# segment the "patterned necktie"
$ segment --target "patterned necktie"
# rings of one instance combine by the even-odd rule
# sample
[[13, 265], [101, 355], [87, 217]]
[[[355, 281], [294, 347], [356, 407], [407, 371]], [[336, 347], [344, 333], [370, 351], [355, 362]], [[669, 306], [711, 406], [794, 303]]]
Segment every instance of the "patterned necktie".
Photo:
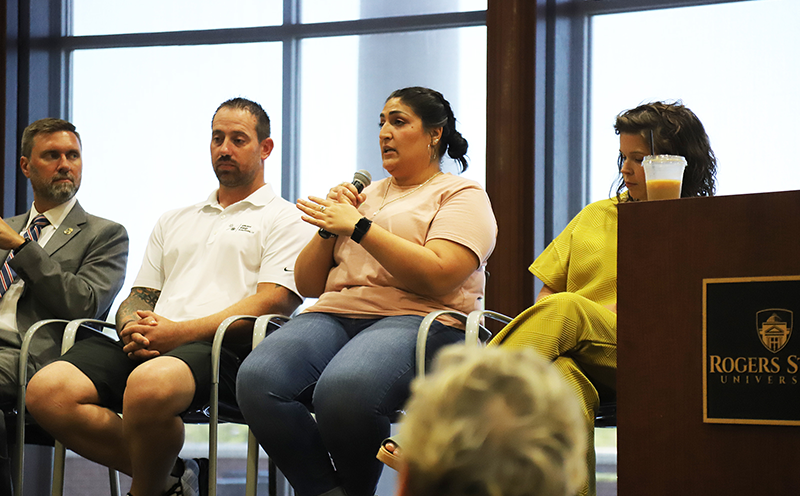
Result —
[[[2, 297], [11, 285], [17, 274], [10, 267], [8, 263], [10, 260], [14, 258], [13, 250], [10, 251], [6, 260], [0, 270], [0, 298]], [[43, 227], [47, 226], [51, 222], [43, 215], [41, 214], [35, 217], [27, 229], [23, 234], [23, 238], [31, 240], [31, 242], [37, 242]]]

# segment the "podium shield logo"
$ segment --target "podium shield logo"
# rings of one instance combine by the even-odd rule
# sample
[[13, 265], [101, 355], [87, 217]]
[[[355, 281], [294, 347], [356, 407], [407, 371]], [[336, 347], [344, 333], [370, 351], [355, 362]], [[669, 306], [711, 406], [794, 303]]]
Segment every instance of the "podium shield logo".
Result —
[[765, 348], [772, 353], [776, 353], [785, 347], [791, 337], [793, 325], [793, 311], [784, 309], [767, 309], [757, 312], [756, 317], [757, 331], [760, 341]]

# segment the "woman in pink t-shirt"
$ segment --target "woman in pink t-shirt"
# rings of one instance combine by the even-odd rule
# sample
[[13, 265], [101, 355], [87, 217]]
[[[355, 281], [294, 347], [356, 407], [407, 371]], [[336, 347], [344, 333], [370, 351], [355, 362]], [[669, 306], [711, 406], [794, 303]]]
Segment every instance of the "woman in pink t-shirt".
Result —
[[[437, 91], [415, 87], [396, 91], [387, 99], [380, 118], [379, 142], [387, 177], [370, 185], [361, 192], [348, 182], [332, 187], [326, 198], [314, 197], [297, 201], [305, 221], [335, 236], [315, 236], [302, 251], [295, 266], [296, 287], [305, 297], [316, 297], [319, 301], [271, 335], [248, 356], [238, 374], [237, 395], [242, 410], [258, 439], [300, 496], [337, 495], [372, 496], [383, 465], [374, 458], [381, 441], [389, 435], [390, 420], [406, 401], [414, 374], [417, 329], [424, 316], [433, 310], [450, 309], [466, 312], [480, 308], [485, 277], [484, 266], [495, 244], [496, 224], [487, 196], [478, 183], [441, 171], [440, 163], [445, 152], [466, 170], [467, 142], [455, 128], [455, 118], [449, 103]], [[463, 332], [446, 322], [433, 325], [428, 343], [431, 358], [440, 347], [463, 339]]]

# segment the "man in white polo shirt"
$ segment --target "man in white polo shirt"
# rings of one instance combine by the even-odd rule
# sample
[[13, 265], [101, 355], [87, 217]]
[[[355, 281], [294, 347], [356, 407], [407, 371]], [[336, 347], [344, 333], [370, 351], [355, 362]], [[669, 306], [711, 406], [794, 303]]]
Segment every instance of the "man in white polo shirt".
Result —
[[[238, 97], [220, 105], [212, 121], [211, 158], [220, 186], [205, 202], [164, 214], [153, 230], [139, 274], [128, 297], [117, 312], [116, 322], [121, 341], [95, 339], [80, 341], [67, 354], [35, 375], [28, 388], [28, 408], [40, 424], [69, 448], [90, 459], [132, 476], [131, 496], [192, 495], [206, 493], [205, 460], [182, 460], [177, 457], [183, 445], [184, 429], [181, 414], [207, 405], [210, 393], [210, 352], [214, 331], [223, 320], [232, 315], [291, 314], [302, 301], [296, 289], [292, 271], [297, 254], [315, 232], [301, 218], [294, 205], [276, 196], [264, 179], [264, 161], [273, 149], [268, 116], [258, 104]], [[220, 385], [221, 402], [235, 403], [235, 379], [239, 364], [247, 352], [249, 332], [233, 332], [223, 351]]]

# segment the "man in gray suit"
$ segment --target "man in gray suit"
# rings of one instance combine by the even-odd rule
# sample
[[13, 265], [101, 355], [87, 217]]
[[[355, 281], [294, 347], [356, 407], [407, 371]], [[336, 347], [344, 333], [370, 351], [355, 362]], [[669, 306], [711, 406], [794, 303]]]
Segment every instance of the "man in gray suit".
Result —
[[[72, 124], [60, 119], [46, 118], [34, 122], [23, 131], [20, 169], [30, 181], [34, 198], [31, 208], [27, 213], [0, 221], [0, 259], [5, 261], [0, 278], [0, 405], [7, 405], [15, 399], [19, 354], [22, 337], [30, 325], [43, 319], [105, 318], [124, 280], [128, 249], [128, 238], [124, 226], [86, 213], [75, 198], [81, 182], [82, 165], [80, 137]], [[42, 329], [32, 343], [27, 377], [60, 354], [61, 329]], [[7, 485], [1, 473], [6, 456], [4, 431], [0, 443], [0, 485]]]

